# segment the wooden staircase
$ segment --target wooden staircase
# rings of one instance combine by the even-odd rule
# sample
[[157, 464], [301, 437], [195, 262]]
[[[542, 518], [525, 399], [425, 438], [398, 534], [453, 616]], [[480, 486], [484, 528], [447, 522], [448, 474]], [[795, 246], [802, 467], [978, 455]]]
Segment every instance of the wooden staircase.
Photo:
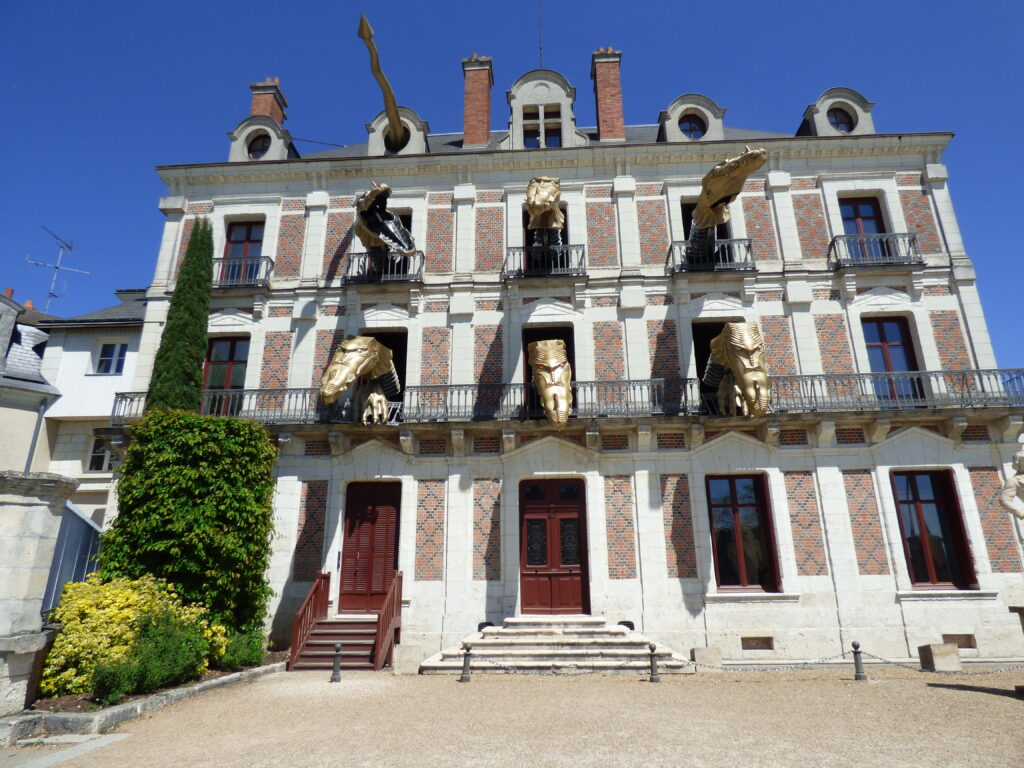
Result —
[[350, 615], [319, 619], [314, 625], [307, 640], [301, 647], [289, 667], [290, 670], [311, 669], [329, 670], [333, 668], [333, 661], [335, 652], [334, 644], [341, 643], [342, 669], [373, 669], [378, 614], [368, 614], [361, 616]]

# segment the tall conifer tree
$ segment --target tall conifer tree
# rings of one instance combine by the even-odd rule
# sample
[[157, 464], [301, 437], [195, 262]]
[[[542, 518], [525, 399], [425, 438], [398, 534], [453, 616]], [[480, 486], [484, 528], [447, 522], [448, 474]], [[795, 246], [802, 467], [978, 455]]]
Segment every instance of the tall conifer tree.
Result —
[[200, 409], [204, 370], [208, 341], [207, 329], [212, 283], [212, 230], [206, 219], [198, 219], [189, 241], [186, 253], [181, 265], [176, 286], [171, 299], [167, 318], [156, 357], [146, 401], [146, 409], [171, 408], [195, 411]]

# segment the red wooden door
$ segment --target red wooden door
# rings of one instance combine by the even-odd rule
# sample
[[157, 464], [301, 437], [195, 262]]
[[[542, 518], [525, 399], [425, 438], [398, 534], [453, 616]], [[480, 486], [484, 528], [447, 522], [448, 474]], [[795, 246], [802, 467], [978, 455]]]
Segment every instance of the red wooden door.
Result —
[[345, 513], [339, 600], [339, 611], [375, 611], [380, 609], [397, 566], [397, 549], [401, 483], [351, 483], [348, 487]]
[[523, 614], [579, 614], [589, 610], [585, 536], [585, 511], [582, 480], [525, 480], [520, 485], [520, 542], [521, 610]]

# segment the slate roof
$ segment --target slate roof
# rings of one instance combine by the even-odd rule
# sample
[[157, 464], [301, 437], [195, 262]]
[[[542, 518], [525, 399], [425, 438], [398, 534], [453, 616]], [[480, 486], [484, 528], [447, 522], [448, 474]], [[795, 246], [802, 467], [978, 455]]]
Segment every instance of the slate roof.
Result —
[[39, 352], [34, 348], [41, 344], [45, 345], [49, 335], [38, 328], [28, 325], [17, 323], [16, 332], [8, 349], [6, 367], [4, 371], [4, 378], [47, 384], [46, 380], [41, 376], [42, 346]]
[[[427, 137], [428, 154], [458, 153], [462, 151], [463, 132], [429, 134]], [[625, 126], [625, 142], [615, 142], [616, 146], [633, 144], [637, 145], [658, 143], [659, 124]], [[325, 159], [359, 157], [367, 157], [367, 142], [323, 150], [302, 155], [302, 159]], [[731, 127], [724, 127], [724, 140], [752, 140], [772, 138], [792, 138], [792, 134], [780, 133]], [[508, 130], [491, 131], [488, 147], [473, 148], [476, 151], [497, 150], [499, 143], [509, 134]], [[587, 136], [594, 145], [602, 146], [598, 139], [596, 127], [583, 127], [578, 129]]]
[[39, 327], [48, 328], [88, 325], [119, 325], [140, 324], [144, 321], [145, 309], [145, 289], [120, 289], [114, 292], [120, 300], [120, 304], [69, 318], [56, 318], [49, 316], [45, 319], [38, 322]]

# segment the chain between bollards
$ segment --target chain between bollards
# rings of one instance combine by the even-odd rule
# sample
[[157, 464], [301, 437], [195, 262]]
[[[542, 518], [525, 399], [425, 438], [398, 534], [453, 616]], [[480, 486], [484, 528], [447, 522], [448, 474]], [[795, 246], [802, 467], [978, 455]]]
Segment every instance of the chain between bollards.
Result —
[[862, 656], [862, 652], [860, 649], [860, 644], [857, 640], [852, 642], [855, 677], [854, 676], [855, 681], [866, 681], [868, 678], [864, 670]]
[[650, 658], [650, 683], [660, 683], [660, 678], [656, 653], [656, 644], [652, 642], [649, 644]]
[[339, 683], [341, 680], [341, 651], [342, 647], [341, 643], [335, 643], [334, 648], [333, 671], [329, 683]]
[[462, 672], [457, 681], [461, 683], [467, 683], [471, 681], [471, 674], [470, 670], [471, 660], [471, 653], [472, 645], [467, 642], [463, 642], [464, 653], [463, 658], [463, 665]]

